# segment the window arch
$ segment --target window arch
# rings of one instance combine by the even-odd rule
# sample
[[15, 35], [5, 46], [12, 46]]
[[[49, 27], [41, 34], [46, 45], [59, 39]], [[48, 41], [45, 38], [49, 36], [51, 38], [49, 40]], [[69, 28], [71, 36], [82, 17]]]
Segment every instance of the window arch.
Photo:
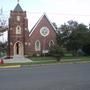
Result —
[[39, 40], [38, 39], [35, 43], [35, 51], [40, 51], [41, 49], [41, 45]]
[[52, 39], [49, 43], [49, 47], [53, 46], [54, 45], [54, 41]]
[[17, 21], [20, 21], [20, 16], [17, 16]]
[[16, 30], [16, 34], [21, 34], [21, 27], [18, 25], [17, 24]]

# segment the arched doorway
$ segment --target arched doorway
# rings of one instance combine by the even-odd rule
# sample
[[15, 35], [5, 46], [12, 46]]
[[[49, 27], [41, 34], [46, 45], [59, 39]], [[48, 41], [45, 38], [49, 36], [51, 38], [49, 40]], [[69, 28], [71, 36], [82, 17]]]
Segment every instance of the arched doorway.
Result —
[[15, 43], [14, 46], [14, 56], [17, 55], [23, 55], [23, 46], [22, 42], [19, 41]]

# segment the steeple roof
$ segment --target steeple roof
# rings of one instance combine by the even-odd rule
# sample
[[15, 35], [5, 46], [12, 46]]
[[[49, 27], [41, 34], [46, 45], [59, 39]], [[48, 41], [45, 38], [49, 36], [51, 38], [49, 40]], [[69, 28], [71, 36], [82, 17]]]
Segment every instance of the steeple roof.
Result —
[[23, 10], [19, 4], [20, 3], [18, 3], [14, 10], [15, 11], [23, 11]]

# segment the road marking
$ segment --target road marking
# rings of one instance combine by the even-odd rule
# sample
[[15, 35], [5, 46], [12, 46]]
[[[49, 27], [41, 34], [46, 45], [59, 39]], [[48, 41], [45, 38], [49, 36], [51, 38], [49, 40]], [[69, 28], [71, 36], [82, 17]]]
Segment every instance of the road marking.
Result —
[[20, 65], [11, 65], [7, 66], [0, 66], [0, 68], [20, 68], [22, 66]]

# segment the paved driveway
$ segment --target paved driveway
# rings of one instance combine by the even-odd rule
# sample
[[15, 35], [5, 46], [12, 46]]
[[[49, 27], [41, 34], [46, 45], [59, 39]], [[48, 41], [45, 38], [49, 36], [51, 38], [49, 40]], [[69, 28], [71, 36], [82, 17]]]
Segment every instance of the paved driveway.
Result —
[[90, 90], [90, 64], [66, 64], [60, 65], [60, 64], [58, 65], [54, 65], [38, 66], [24, 67], [16, 69], [0, 69], [0, 90]]

